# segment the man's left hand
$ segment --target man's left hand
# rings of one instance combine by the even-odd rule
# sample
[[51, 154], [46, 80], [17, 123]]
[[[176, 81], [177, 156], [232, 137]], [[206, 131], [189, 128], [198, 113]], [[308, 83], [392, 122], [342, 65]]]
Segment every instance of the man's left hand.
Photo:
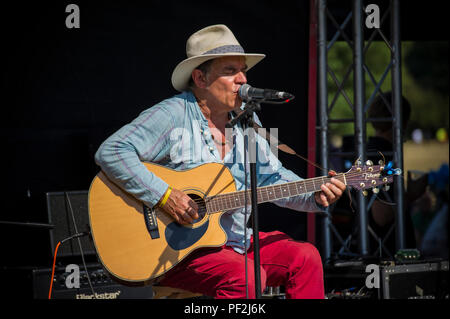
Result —
[[[342, 182], [335, 178], [331, 178], [330, 182], [321, 185], [321, 191], [315, 193], [314, 196], [317, 203], [325, 207], [327, 207], [337, 201], [341, 197], [343, 193], [347, 186]], [[329, 174], [330, 177], [338, 175], [334, 171], [330, 171]]]

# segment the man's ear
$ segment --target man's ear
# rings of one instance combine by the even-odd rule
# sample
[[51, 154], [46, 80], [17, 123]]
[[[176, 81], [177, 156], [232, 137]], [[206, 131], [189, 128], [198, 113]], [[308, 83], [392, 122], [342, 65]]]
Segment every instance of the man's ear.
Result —
[[197, 87], [201, 88], [205, 88], [207, 86], [206, 75], [202, 71], [198, 69], [194, 69], [192, 72], [191, 76], [193, 81]]

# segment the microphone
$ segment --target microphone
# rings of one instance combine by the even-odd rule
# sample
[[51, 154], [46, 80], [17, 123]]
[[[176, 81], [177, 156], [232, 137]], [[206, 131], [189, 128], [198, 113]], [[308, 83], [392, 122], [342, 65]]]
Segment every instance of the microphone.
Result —
[[276, 99], [289, 100], [294, 98], [294, 95], [286, 92], [278, 91], [269, 89], [265, 89], [255, 88], [247, 84], [243, 84], [239, 89], [238, 93], [241, 98], [245, 100], [258, 99], [264, 99], [271, 100]]

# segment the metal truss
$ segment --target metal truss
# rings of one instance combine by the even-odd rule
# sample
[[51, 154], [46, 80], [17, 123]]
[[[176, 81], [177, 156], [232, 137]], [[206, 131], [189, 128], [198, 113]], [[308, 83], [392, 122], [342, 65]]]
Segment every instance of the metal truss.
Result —
[[[366, 139], [366, 123], [378, 121], [392, 122], [393, 132], [393, 151], [385, 154], [393, 157], [394, 166], [403, 170], [401, 95], [400, 15], [399, 0], [390, 0], [388, 8], [381, 12], [380, 27], [370, 29], [365, 26], [365, 6], [362, 0], [339, 1], [340, 10], [346, 5], [350, 7], [344, 19], [339, 23], [328, 6], [327, 0], [317, 0], [318, 28], [318, 103], [319, 107], [318, 122], [320, 158], [322, 167], [328, 170], [331, 156], [350, 156], [356, 160], [357, 158], [364, 163], [369, 156], [377, 155], [367, 150]], [[387, 238], [395, 235], [396, 243], [396, 249], [404, 248], [405, 244], [403, 194], [403, 176], [397, 176], [394, 181], [394, 198], [390, 200], [395, 210], [395, 222], [386, 235], [382, 239], [368, 224], [368, 212], [374, 202], [380, 194], [374, 193], [367, 197], [360, 192], [352, 194], [352, 199], [356, 204], [357, 223], [352, 234], [343, 239], [332, 223], [330, 209], [322, 218], [321, 228], [322, 238], [322, 255], [326, 263], [334, 255], [373, 256], [379, 256], [386, 255], [392, 257], [393, 252], [389, 251], [384, 244]], [[329, 125], [333, 123], [350, 123], [354, 123], [354, 152], [339, 152], [330, 150], [329, 135]], [[390, 51], [390, 61], [382, 74], [378, 82], [365, 62], [365, 56], [369, 54], [368, 50], [377, 35], [380, 37]], [[341, 82], [328, 62], [328, 52], [339, 40], [347, 43], [353, 52], [352, 63], [347, 67]], [[390, 71], [391, 81], [392, 101], [388, 101], [382, 96], [384, 101], [392, 113], [392, 117], [386, 118], [367, 118], [366, 113], [370, 105], [378, 94], [383, 93], [381, 87]], [[330, 118], [330, 114], [335, 106], [339, 96], [343, 97], [352, 113], [353, 118]], [[349, 81], [353, 72], [353, 101], [345, 91], [344, 87]], [[336, 92], [331, 100], [328, 99], [328, 75], [336, 87]], [[367, 100], [366, 96], [365, 76], [369, 78], [374, 87]], [[379, 246], [375, 249], [369, 249], [369, 235], [374, 237]], [[383, 34], [382, 27], [390, 21], [390, 35]], [[358, 244], [357, 251], [353, 253], [350, 243], [356, 239]], [[333, 240], [338, 240], [340, 247], [337, 251], [333, 251]], [[326, 33], [330, 29], [334, 29], [335, 33], [331, 35]], [[351, 25], [352, 34], [347, 34]], [[364, 32], [368, 32], [365, 39]], [[329, 28], [329, 22], [333, 28]], [[334, 5], [338, 2], [333, 1]]]

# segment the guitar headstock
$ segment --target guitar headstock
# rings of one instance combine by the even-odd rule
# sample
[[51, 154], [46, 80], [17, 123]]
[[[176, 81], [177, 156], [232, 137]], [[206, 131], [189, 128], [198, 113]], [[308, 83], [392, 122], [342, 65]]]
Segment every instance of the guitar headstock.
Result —
[[393, 181], [393, 175], [401, 175], [401, 169], [392, 169], [392, 162], [389, 162], [386, 166], [381, 160], [378, 165], [374, 165], [369, 159], [364, 165], [358, 160], [345, 175], [347, 185], [358, 190], [363, 191], [364, 195], [367, 195], [366, 189], [372, 188], [374, 193], [378, 193], [381, 187], [383, 186], [385, 190], [389, 190], [389, 186]]

